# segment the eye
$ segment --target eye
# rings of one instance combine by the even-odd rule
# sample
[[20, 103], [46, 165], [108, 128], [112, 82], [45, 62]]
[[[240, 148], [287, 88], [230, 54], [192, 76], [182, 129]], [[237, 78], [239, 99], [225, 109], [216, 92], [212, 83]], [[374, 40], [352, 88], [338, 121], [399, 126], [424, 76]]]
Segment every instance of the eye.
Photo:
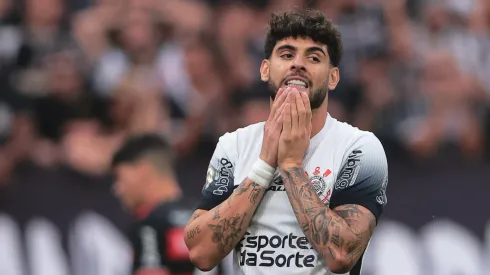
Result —
[[284, 53], [286, 54], [282, 54], [281, 57], [281, 58], [286, 59], [292, 59], [294, 57], [293, 54], [289, 53]]
[[307, 58], [316, 63], [320, 62], [320, 59], [318, 57], [314, 56], [310, 56]]

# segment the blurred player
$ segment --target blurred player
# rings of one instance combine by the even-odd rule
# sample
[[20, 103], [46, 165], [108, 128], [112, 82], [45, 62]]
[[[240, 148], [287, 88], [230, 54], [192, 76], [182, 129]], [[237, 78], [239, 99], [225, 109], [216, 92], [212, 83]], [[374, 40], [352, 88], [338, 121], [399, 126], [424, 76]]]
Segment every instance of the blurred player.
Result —
[[[193, 274], [196, 269], [189, 259], [189, 252], [184, 243], [184, 227], [193, 212], [180, 203], [181, 189], [174, 175], [169, 145], [157, 136], [149, 135], [144, 135], [131, 138], [115, 153], [112, 164], [116, 179], [114, 187], [116, 194], [124, 206], [133, 213], [138, 220], [131, 229], [129, 237], [134, 250], [133, 275], [158, 275]], [[213, 272], [209, 274], [219, 274], [219, 272]]]
[[339, 64], [342, 50], [340, 34], [331, 22], [319, 11], [294, 11], [272, 15], [265, 45], [265, 58], [260, 67], [261, 79], [269, 84], [272, 99], [270, 116], [266, 122], [251, 125], [221, 137], [210, 162], [202, 200], [186, 228], [186, 243], [190, 250], [190, 258], [200, 269], [207, 270], [213, 268], [224, 256], [233, 251], [235, 274], [259, 275], [264, 274], [360, 274], [362, 258], [374, 229], [386, 203], [387, 163], [383, 147], [374, 135], [338, 121], [327, 113], [328, 93], [335, 88], [339, 80]]

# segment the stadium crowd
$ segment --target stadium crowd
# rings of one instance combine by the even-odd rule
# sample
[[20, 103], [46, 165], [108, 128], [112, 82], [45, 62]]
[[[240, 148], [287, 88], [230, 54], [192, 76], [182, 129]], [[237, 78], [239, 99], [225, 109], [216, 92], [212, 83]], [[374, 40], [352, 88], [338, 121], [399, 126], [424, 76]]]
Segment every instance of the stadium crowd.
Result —
[[341, 80], [338, 88], [330, 93], [329, 111], [335, 117], [366, 130], [374, 131], [383, 142], [389, 156], [419, 160], [452, 157], [482, 160], [490, 156], [490, 3], [484, 0], [338, 0], [334, 1], [276, 0], [225, 1], [157, 0], [0, 0], [0, 182], [6, 187], [18, 167], [26, 163], [49, 169], [65, 165], [84, 174], [99, 175], [106, 173], [113, 152], [125, 137], [134, 133], [157, 132], [169, 139], [179, 160], [210, 153], [205, 148], [214, 148], [218, 137], [225, 132], [266, 119], [269, 109], [269, 94], [266, 84], [260, 82], [258, 69], [263, 56], [264, 28], [271, 12], [294, 7], [314, 7], [323, 11], [336, 22], [343, 36], [344, 55], [341, 65]]

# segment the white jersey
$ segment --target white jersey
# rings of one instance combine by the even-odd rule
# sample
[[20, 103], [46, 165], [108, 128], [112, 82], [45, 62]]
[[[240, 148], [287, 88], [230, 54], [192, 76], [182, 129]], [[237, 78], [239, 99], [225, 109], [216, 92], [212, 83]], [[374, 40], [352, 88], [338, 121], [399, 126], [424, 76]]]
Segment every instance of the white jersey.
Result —
[[[323, 129], [311, 139], [303, 165], [321, 200], [331, 208], [346, 204], [356, 204], [364, 206], [379, 218], [386, 203], [387, 165], [385, 153], [380, 142], [372, 133], [363, 131], [328, 116]], [[234, 275], [275, 275], [304, 274], [315, 275], [332, 274], [319, 258], [305, 236], [294, 214], [278, 170], [271, 185], [267, 190], [254, 215], [244, 237], [238, 244], [233, 253]], [[247, 177], [254, 162], [259, 158], [264, 130], [264, 123], [262, 122], [225, 134], [220, 138], [210, 163], [206, 183], [203, 189], [203, 199], [198, 207], [199, 209], [210, 210], [230, 196], [235, 188]], [[351, 271], [349, 275], [360, 274], [362, 258]]]

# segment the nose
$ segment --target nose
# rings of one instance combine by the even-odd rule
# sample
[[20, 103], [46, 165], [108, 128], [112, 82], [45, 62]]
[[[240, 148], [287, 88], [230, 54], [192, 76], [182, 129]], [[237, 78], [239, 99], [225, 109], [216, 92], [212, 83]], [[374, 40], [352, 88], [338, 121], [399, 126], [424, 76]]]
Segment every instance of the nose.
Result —
[[303, 59], [300, 55], [297, 55], [292, 61], [291, 66], [291, 70], [294, 71], [306, 71], [306, 68], [305, 63]]

